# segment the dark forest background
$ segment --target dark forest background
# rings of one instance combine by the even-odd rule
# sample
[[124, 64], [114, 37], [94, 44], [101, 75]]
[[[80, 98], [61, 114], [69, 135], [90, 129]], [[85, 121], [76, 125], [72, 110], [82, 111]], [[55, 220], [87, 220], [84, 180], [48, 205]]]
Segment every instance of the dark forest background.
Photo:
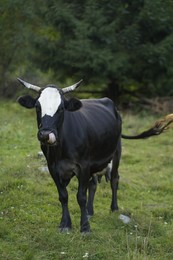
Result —
[[15, 78], [19, 77], [34, 84], [42, 86], [49, 83], [65, 86], [84, 78], [84, 83], [78, 91], [90, 96], [109, 96], [116, 102], [127, 104], [135, 102], [141, 102], [160, 97], [173, 97], [173, 0], [68, 0], [32, 0], [28, 1], [20, 0], [0, 0], [0, 92], [1, 98], [12, 98], [20, 88]]

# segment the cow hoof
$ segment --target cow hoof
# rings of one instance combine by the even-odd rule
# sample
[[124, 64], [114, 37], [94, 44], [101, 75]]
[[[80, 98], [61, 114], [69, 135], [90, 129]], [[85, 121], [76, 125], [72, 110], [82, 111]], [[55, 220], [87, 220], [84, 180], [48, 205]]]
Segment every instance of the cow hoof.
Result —
[[91, 234], [91, 230], [87, 230], [89, 231], [81, 231], [81, 235], [83, 236], [87, 236], [87, 235]]
[[111, 211], [114, 212], [118, 212], [119, 209], [118, 206], [114, 206], [116, 207], [111, 207]]
[[83, 234], [89, 234], [91, 231], [89, 223], [87, 224], [89, 225], [82, 226], [80, 232]]
[[64, 233], [69, 234], [71, 230], [71, 228], [67, 227], [61, 228], [63, 227], [59, 228], [60, 233]]

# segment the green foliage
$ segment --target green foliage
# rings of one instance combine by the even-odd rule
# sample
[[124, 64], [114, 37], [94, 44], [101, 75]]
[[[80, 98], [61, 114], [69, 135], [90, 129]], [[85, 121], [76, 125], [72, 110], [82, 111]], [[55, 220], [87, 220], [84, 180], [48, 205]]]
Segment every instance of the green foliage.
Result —
[[[14, 70], [17, 63], [18, 65], [19, 59], [21, 62], [27, 45], [26, 37], [26, 33], [25, 27], [29, 22], [29, 8], [26, 8], [26, 1], [9, 1], [5, 0], [0, 3], [1, 7], [0, 12], [0, 35], [1, 39], [0, 58], [1, 62], [0, 63], [0, 67], [1, 83], [8, 72]], [[20, 56], [18, 54], [20, 50]]]
[[53, 80], [62, 81], [76, 80], [83, 78], [86, 84], [92, 84], [92, 89], [99, 88], [104, 91], [106, 95], [114, 99], [122, 95], [129, 94], [136, 96], [143, 95], [150, 97], [160, 95], [173, 95], [173, 90], [172, 86], [173, 80], [173, 4], [172, 0], [131, 0], [108, 0], [77, 0], [73, 1], [65, 0], [55, 0], [36, 1], [32, 0], [28, 2], [21, 0], [0, 0], [0, 37], [1, 41], [0, 56], [0, 89], [3, 95], [4, 91], [7, 87], [7, 79], [13, 78], [17, 76], [23, 76], [31, 81], [38, 76], [42, 84], [44, 80], [40, 71], [53, 75]]
[[[33, 64], [29, 59], [33, 51], [32, 43], [32, 39], [37, 31], [37, 27], [39, 28], [40, 19], [41, 19], [39, 15], [41, 10], [44, 5], [39, 5], [40, 1], [29, 1], [29, 2], [22, 0], [0, 0], [0, 40], [1, 44], [0, 53], [0, 96], [8, 96], [12, 84], [12, 91], [13, 95], [15, 91], [14, 82], [14, 75], [17, 76], [26, 74], [26, 75], [30, 76], [33, 69]], [[38, 7], [40, 8], [38, 12]]]
[[[77, 182], [74, 177], [68, 188], [69, 194], [69, 204], [73, 225], [72, 231], [68, 234], [59, 234], [58, 227], [61, 216], [61, 210], [56, 188], [48, 172], [39, 171], [46, 163], [37, 157], [37, 153], [40, 149], [36, 136], [37, 129], [34, 111], [22, 109], [18, 104], [0, 102], [0, 119], [1, 123], [0, 136], [1, 147], [0, 154], [1, 169], [0, 174], [0, 253], [1, 259], [15, 260], [20, 259], [30, 259], [35, 260], [44, 259], [48, 260], [57, 259], [98, 259], [119, 260], [129, 259], [168, 260], [173, 258], [172, 246], [173, 236], [172, 230], [173, 226], [172, 186], [173, 182], [172, 173], [172, 162], [173, 158], [172, 149], [173, 142], [171, 129], [160, 136], [154, 137], [147, 140], [123, 140], [122, 158], [120, 168], [120, 182], [118, 194], [120, 211], [116, 213], [110, 213], [110, 203], [111, 193], [109, 184], [103, 179], [97, 190], [95, 200], [95, 215], [90, 219], [92, 231], [90, 235], [82, 236], [79, 231], [80, 213], [76, 198]], [[150, 127], [158, 117], [144, 113], [139, 115], [126, 114], [122, 115], [123, 121], [123, 132], [127, 134], [135, 134]], [[130, 215], [131, 219], [130, 224], [123, 224], [119, 218], [120, 213]]]
[[112, 88], [111, 95], [119, 95], [130, 90], [131, 86], [135, 86], [135, 94], [140, 93], [147, 96], [162, 95], [168, 95], [172, 94], [172, 75], [173, 31], [173, 9], [171, 0], [163, 1], [164, 0], [154, 1], [144, 0], [138, 1], [113, 1], [99, 0], [75, 1], [71, 2], [67, 0], [63, 1], [60, 0], [56, 1], [47, 1], [46, 20], [52, 30], [58, 33], [58, 37], [52, 38], [39, 37], [36, 42], [37, 50], [40, 53], [38, 62], [41, 67], [46, 70], [52, 68], [57, 78], [62, 79], [68, 77], [84, 78], [86, 82], [104, 83], [105, 88]]

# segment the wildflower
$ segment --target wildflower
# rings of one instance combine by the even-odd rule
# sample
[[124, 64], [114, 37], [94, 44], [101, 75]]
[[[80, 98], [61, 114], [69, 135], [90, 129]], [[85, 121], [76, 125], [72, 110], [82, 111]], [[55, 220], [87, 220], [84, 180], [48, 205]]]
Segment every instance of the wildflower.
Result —
[[88, 258], [89, 257], [89, 253], [87, 251], [83, 256], [83, 258]]

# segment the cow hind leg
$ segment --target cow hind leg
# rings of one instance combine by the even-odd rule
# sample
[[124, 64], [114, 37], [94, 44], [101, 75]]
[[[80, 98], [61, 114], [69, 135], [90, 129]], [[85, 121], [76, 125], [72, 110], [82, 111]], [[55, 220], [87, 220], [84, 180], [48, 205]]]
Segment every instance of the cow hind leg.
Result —
[[116, 150], [113, 158], [111, 174], [111, 179], [110, 181], [112, 193], [111, 212], [112, 211], [118, 210], [117, 191], [118, 190], [119, 176], [118, 170], [121, 154], [121, 145], [120, 140], [117, 147], [117, 150]]
[[112, 211], [118, 210], [118, 206], [117, 195], [118, 186], [119, 178], [118, 170], [116, 173], [116, 178], [111, 179], [111, 183], [112, 195], [111, 210]]

